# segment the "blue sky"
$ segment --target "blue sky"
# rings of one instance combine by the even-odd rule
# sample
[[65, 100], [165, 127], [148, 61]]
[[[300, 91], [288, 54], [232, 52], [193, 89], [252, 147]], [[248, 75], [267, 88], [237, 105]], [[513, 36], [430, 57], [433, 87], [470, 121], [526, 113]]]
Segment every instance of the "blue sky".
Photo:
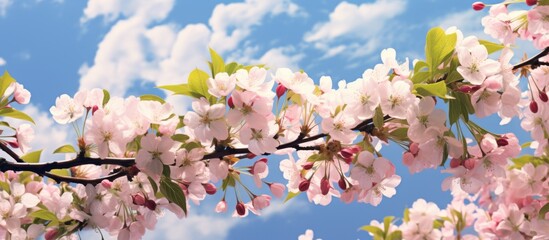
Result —
[[[23, 109], [39, 120], [36, 129], [38, 136], [32, 147], [52, 150], [66, 143], [74, 142], [73, 135], [67, 128], [53, 124], [48, 110], [54, 103], [56, 97], [64, 93], [71, 95], [79, 89], [98, 87], [107, 89], [114, 95], [164, 94], [153, 86], [180, 83], [194, 67], [206, 68], [208, 46], [217, 50], [224, 58], [245, 63], [264, 63], [271, 67], [289, 67], [295, 70], [303, 69], [316, 81], [323, 75], [330, 75], [335, 82], [341, 79], [354, 80], [365, 70], [380, 62], [379, 54], [383, 48], [396, 48], [398, 60], [423, 58], [424, 36], [430, 27], [441, 25], [445, 27], [456, 25], [467, 34], [482, 34], [480, 19], [484, 14], [469, 9], [473, 1], [443, 0], [390, 0], [338, 2], [325, 0], [311, 1], [264, 0], [224, 1], [123, 0], [0, 0], [0, 71], [7, 70], [32, 93], [31, 104]], [[356, 230], [373, 219], [381, 220], [385, 215], [401, 216], [403, 209], [421, 197], [443, 206], [450, 200], [449, 193], [440, 192], [440, 183], [444, 177], [438, 170], [429, 170], [410, 176], [407, 169], [401, 165], [401, 148], [385, 147], [381, 152], [397, 165], [397, 173], [404, 178], [393, 199], [384, 199], [378, 207], [362, 204], [344, 204], [336, 200], [328, 207], [315, 206], [302, 195], [283, 205], [277, 202], [262, 216], [237, 219], [213, 213], [213, 208], [221, 196], [215, 196], [199, 206], [192, 206], [189, 219], [178, 220], [170, 214], [160, 220], [156, 230], [146, 234], [147, 239], [294, 239], [308, 228], [314, 229], [316, 237], [327, 239], [369, 239], [368, 233]], [[188, 100], [170, 97], [180, 113], [184, 113]], [[271, 180], [281, 180], [275, 157], [271, 162]], [[99, 235], [90, 232], [82, 234], [84, 239], [96, 239]], [[518, 125], [515, 120], [509, 127], [516, 130]], [[52, 159], [52, 154], [46, 154], [45, 158]]]

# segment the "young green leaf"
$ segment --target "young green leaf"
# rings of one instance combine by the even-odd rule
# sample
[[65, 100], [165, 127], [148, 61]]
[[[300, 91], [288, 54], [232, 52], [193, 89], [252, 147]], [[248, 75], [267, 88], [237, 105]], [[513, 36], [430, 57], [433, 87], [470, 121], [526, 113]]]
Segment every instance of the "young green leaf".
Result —
[[212, 73], [212, 77], [215, 77], [216, 74], [220, 72], [224, 72], [225, 70], [225, 64], [223, 58], [216, 52], [211, 48], [209, 48], [209, 51], [211, 56], [212, 62], [211, 61]]
[[380, 106], [378, 106], [375, 110], [374, 119], [373, 117], [374, 126], [379, 129], [383, 127], [384, 123], [384, 115]]
[[103, 107], [109, 102], [110, 98], [110, 93], [105, 89], [103, 89], [104, 96], [103, 97], [102, 105]]
[[31, 122], [31, 123], [35, 124], [34, 120], [28, 115], [25, 113], [12, 108], [4, 108], [0, 110], [0, 116], [8, 117], [13, 118], [19, 119]]
[[502, 50], [505, 46], [502, 44], [500, 44], [492, 42], [485, 40], [479, 40], [479, 43], [484, 46], [485, 46], [489, 54]]
[[297, 196], [302, 193], [299, 191], [297, 192], [288, 192], [288, 194], [286, 198], [284, 199], [284, 203], [288, 202], [288, 201]]
[[440, 27], [431, 28], [427, 34], [425, 48], [426, 60], [427, 64], [429, 65], [432, 72], [441, 64], [445, 57], [446, 57], [454, 50], [456, 43], [457, 39], [457, 35], [454, 33], [450, 34], [446, 34], [444, 30]]
[[439, 97], [445, 99], [449, 99], [454, 98], [448, 95], [447, 96], [447, 92], [446, 83], [442, 81], [440, 82], [428, 84], [418, 83], [419, 84], [414, 84], [414, 89], [419, 95], [424, 96], [434, 96]]
[[169, 202], [175, 203], [177, 205], [183, 210], [186, 215], [187, 213], [186, 198], [184, 193], [179, 185], [171, 181], [171, 179], [166, 178], [162, 178], [160, 182], [160, 192], [167, 198]]
[[138, 98], [140, 98], [140, 100], [145, 101], [155, 101], [159, 102], [163, 104], [165, 103], [165, 100], [158, 96], [150, 94], [144, 94], [146, 95], [142, 95]]
[[0, 76], [0, 96], [3, 96], [8, 87], [13, 83], [16, 82], [6, 70], [2, 76]]
[[75, 153], [77, 152], [75, 148], [72, 145], [68, 144], [66, 145], [64, 145], [56, 149], [53, 153]]
[[39, 162], [42, 150], [40, 150], [36, 151], [30, 152], [20, 157], [23, 160], [28, 163], [37, 163]]

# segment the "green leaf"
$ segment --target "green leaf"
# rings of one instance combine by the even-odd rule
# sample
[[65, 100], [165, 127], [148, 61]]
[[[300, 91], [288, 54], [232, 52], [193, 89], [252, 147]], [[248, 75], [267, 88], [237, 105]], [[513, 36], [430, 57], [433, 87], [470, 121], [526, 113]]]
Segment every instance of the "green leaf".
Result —
[[442, 81], [440, 82], [428, 84], [418, 83], [419, 84], [414, 84], [414, 90], [420, 95], [425, 97], [426, 96], [436, 96], [445, 99], [451, 99], [452, 97], [448, 95], [447, 96], [447, 92], [446, 83]]
[[200, 143], [196, 142], [190, 142], [183, 145], [183, 147], [188, 151], [190, 151], [195, 148], [199, 148], [203, 146]]
[[50, 171], [50, 173], [60, 176], [71, 176], [70, 171], [67, 169], [54, 169]]
[[77, 152], [75, 148], [72, 145], [68, 144], [63, 146], [62, 146], [56, 149], [53, 153], [75, 153]]
[[386, 234], [389, 230], [390, 226], [392, 222], [395, 217], [393, 216], [386, 216], [384, 219], [384, 231]]
[[375, 226], [369, 225], [365, 225], [360, 228], [360, 230], [366, 231], [371, 233], [375, 236], [383, 237], [384, 232], [383, 231], [381, 228]]
[[500, 44], [492, 42], [485, 40], [479, 40], [479, 43], [484, 46], [485, 46], [489, 54], [502, 50], [505, 46], [502, 44]]
[[540, 208], [538, 218], [541, 219], [545, 219], [545, 215], [546, 215], [548, 211], [549, 213], [549, 203], [547, 203], [542, 207]]
[[386, 238], [388, 240], [399, 240], [403, 239], [402, 235], [402, 231], [401, 230], [397, 230], [389, 234]]
[[447, 160], [449, 155], [448, 144], [449, 143], [444, 143], [443, 151], [443, 155], [442, 157], [440, 166], [444, 166], [444, 165]]
[[12, 192], [10, 190], [10, 186], [7, 182], [1, 181], [0, 182], [0, 190], [3, 190], [7, 192], [8, 193]]
[[156, 95], [150, 94], [144, 94], [146, 95], [142, 95], [138, 98], [140, 98], [140, 100], [145, 101], [155, 101], [159, 102], [163, 104], [165, 103], [165, 100], [162, 98]]
[[16, 82], [14, 78], [12, 78], [8, 71], [5, 71], [3, 75], [0, 78], [0, 96], [3, 96], [8, 87], [13, 83]]
[[191, 95], [194, 93], [192, 93], [188, 84], [177, 84], [175, 85], [168, 85], [160, 86], [156, 87], [158, 88], [170, 91], [174, 94], [179, 95], [193, 96]]
[[236, 72], [239, 68], [239, 64], [235, 62], [232, 62], [226, 65], [225, 66], [225, 73], [226, 71], [228, 75], [230, 75]]
[[301, 194], [301, 192], [299, 191], [297, 192], [288, 192], [288, 194], [284, 201], [283, 202], [285, 203], [292, 199], [293, 198]]
[[150, 183], [154, 193], [156, 194], [158, 191], [158, 187], [156, 182], [150, 177], [148, 177], [148, 179]]
[[39, 162], [42, 150], [40, 150], [36, 151], [30, 152], [20, 157], [23, 160], [28, 163], [37, 163]]
[[429, 65], [424, 61], [417, 61], [414, 66], [414, 74], [415, 74], [422, 71], [423, 70], [424, 70], [428, 71], [429, 69]]
[[432, 28], [427, 34], [425, 47], [426, 57], [426, 61], [432, 71], [438, 67], [442, 63], [443, 59], [453, 51], [456, 45], [457, 37], [455, 33], [450, 34], [446, 34], [444, 30], [439, 27]]
[[216, 52], [211, 48], [209, 48], [209, 51], [211, 56], [212, 62], [211, 61], [212, 71], [212, 77], [215, 77], [216, 74], [220, 72], [224, 72], [225, 70], [225, 64], [223, 58]]
[[177, 184], [171, 181], [171, 179], [163, 178], [162, 178], [160, 182], [160, 191], [169, 201], [170, 202], [174, 203], [180, 207], [184, 212], [186, 215], [187, 213], [186, 198], [180, 186]]
[[0, 116], [8, 117], [13, 118], [19, 119], [31, 122], [31, 123], [35, 124], [35, 123], [31, 117], [25, 113], [14, 109], [12, 108], [4, 108], [0, 110]]
[[103, 89], [103, 92], [104, 94], [102, 103], [103, 107], [109, 102], [110, 98], [110, 93], [105, 89]]
[[532, 143], [532, 141], [527, 141], [529, 142], [526, 142], [522, 144], [521, 143], [521, 148], [529, 148]]
[[456, 70], [455, 69], [451, 71], [446, 78], [445, 81], [447, 84], [450, 83], [460, 80], [464, 79], [463, 78], [460, 73]]
[[189, 74], [188, 83], [190, 89], [193, 94], [194, 92], [193, 97], [197, 98], [204, 97], [209, 100], [214, 98], [209, 94], [208, 90], [207, 81], [208, 80], [210, 76], [205, 72], [201, 70], [197, 69], [195, 69]]
[[375, 114], [373, 118], [374, 126], [379, 129], [383, 127], [384, 123], [384, 115], [380, 106], [378, 106], [375, 110]]
[[399, 128], [390, 132], [390, 136], [395, 139], [398, 140], [404, 141], [408, 139], [408, 128]]
[[53, 221], [57, 222], [59, 221], [56, 215], [53, 213], [49, 211], [44, 209], [39, 209], [41, 210], [38, 210], [29, 214], [29, 217], [33, 218], [37, 218], [49, 221]]
[[190, 137], [184, 134], [176, 134], [171, 137], [174, 141], [182, 142], [180, 143], [185, 143], [189, 138]]
[[414, 84], [421, 83], [426, 81], [430, 79], [431, 72], [418, 72], [414, 74], [411, 79]]
[[406, 208], [403, 213], [403, 221], [406, 223], [410, 221], [409, 214], [409, 210], [410, 209]]

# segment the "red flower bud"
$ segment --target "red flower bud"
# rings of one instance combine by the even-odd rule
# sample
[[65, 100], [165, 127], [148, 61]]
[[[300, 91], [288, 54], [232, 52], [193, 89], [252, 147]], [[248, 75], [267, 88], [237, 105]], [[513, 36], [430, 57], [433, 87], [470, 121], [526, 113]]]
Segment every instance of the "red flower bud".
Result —
[[139, 194], [134, 194], [136, 195], [132, 195], [132, 200], [135, 205], [142, 206], [145, 204], [146, 200], [143, 195]]
[[276, 89], [276, 94], [279, 99], [282, 95], [284, 95], [287, 90], [287, 89], [284, 85], [280, 84], [279, 84]]
[[92, 108], [92, 115], [99, 109], [98, 106], [94, 105]]
[[465, 93], [470, 93], [472, 89], [472, 87], [468, 85], [462, 85], [464, 86], [460, 86], [458, 89], [458, 91]]
[[243, 216], [246, 214], [246, 209], [245, 205], [241, 202], [238, 202], [236, 206], [236, 210], [238, 215]]
[[343, 190], [346, 190], [347, 188], [347, 184], [344, 177], [342, 176], [338, 182], [338, 186]]
[[307, 180], [303, 180], [299, 185], [299, 187], [298, 187], [301, 192], [307, 191], [310, 185], [310, 182]]
[[354, 154], [351, 149], [347, 148], [345, 148], [341, 150], [340, 153], [343, 158], [351, 158], [353, 155]]
[[16, 142], [6, 142], [13, 148], [19, 148], [19, 144]]
[[315, 165], [314, 164], [313, 162], [308, 162], [304, 164], [303, 163], [302, 167], [304, 170], [308, 170], [313, 169], [311, 168]]
[[451, 168], [455, 168], [461, 165], [461, 160], [456, 158], [452, 158], [450, 162], [450, 166]]
[[507, 145], [509, 144], [507, 140], [508, 139], [502, 138], [500, 138], [496, 140], [498, 147], [508, 146]]
[[321, 192], [323, 195], [327, 195], [331, 187], [330, 184], [329, 180], [325, 177], [321, 180], [320, 189], [321, 187]]
[[479, 11], [483, 9], [485, 8], [483, 7], [487, 6], [482, 2], [475, 2], [472, 4], [472, 8], [476, 11]]
[[148, 199], [150, 200], [146, 200], [144, 204], [144, 206], [153, 211], [156, 209], [157, 205], [155, 201]]
[[104, 188], [109, 189], [111, 188], [112, 184], [112, 182], [108, 180], [107, 181], [106, 179], [102, 181], [101, 184]]
[[470, 158], [464, 161], [463, 165], [466, 169], [471, 170], [475, 167], [475, 159], [471, 158]]
[[256, 157], [256, 155], [252, 153], [249, 153], [245, 156], [249, 159], [252, 159]]
[[538, 1], [536, 0], [526, 0], [526, 4], [529, 6], [531, 6], [536, 5]]
[[227, 101], [227, 102], [228, 105], [231, 109], [235, 107], [234, 105], [232, 96], [230, 96]]
[[44, 236], [45, 239], [48, 240], [53, 240], [57, 238], [58, 231], [57, 229], [54, 229], [46, 231], [45, 235]]
[[531, 112], [536, 113], [538, 112], [538, 106], [537, 102], [533, 101], [531, 101], [530, 105], [529, 103], [529, 107], [531, 111]]
[[539, 97], [541, 101], [546, 102], [549, 100], [549, 99], [548, 95], [544, 92], [539, 92]]
[[203, 186], [207, 194], [211, 195], [215, 194], [217, 190], [215, 185], [214, 185], [210, 183], [206, 183], [208, 184], [203, 184]]

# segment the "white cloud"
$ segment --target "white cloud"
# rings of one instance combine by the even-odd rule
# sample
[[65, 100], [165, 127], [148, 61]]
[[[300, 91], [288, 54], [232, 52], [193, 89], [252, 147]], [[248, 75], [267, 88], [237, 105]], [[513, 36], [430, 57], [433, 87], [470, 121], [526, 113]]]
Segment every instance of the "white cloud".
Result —
[[[346, 2], [340, 2], [329, 16], [329, 21], [316, 24], [311, 31], [307, 32], [303, 37], [306, 42], [313, 43], [316, 48], [325, 52], [324, 58], [335, 56], [337, 54], [344, 53], [354, 57], [367, 55], [377, 49], [380, 41], [378, 40], [383, 34], [389, 22], [404, 11], [406, 6], [406, 0], [377, 0], [372, 3], [365, 3], [358, 5]], [[341, 45], [341, 41], [347, 42]]]
[[6, 63], [6, 60], [0, 57], [0, 66], [2, 66], [6, 65], [7, 61]]
[[[194, 239], [209, 240], [220, 240], [227, 239], [231, 229], [239, 225], [250, 223], [250, 219], [256, 216], [249, 216], [246, 218], [235, 218], [231, 217], [231, 213], [218, 214], [212, 213], [214, 207], [207, 205], [202, 205], [199, 207], [190, 209], [189, 214], [187, 218], [179, 219], [172, 213], [168, 213], [161, 218], [159, 220], [154, 231], [148, 232], [143, 239], [190, 240]], [[259, 218], [266, 221], [275, 216], [280, 215], [290, 215], [287, 213], [301, 213], [308, 210], [306, 202], [298, 199], [294, 199], [284, 204], [279, 200], [272, 201], [269, 207], [263, 210]], [[211, 212], [207, 214], [201, 214], [197, 212]]]
[[[124, 95], [129, 88], [139, 82], [151, 82], [157, 85], [175, 84], [186, 81], [187, 76], [194, 68], [207, 69], [207, 62], [209, 58], [208, 45], [225, 55], [228, 51], [235, 50], [242, 41], [251, 34], [252, 27], [260, 24], [263, 18], [280, 14], [295, 16], [300, 14], [299, 7], [288, 0], [270, 0], [266, 1], [250, 0], [243, 2], [217, 5], [213, 12], [208, 25], [200, 23], [187, 25], [180, 29], [171, 23], [155, 24], [165, 19], [173, 7], [173, 0], [138, 0], [126, 5], [123, 0], [112, 1], [90, 0], [81, 19], [82, 23], [102, 17], [108, 22], [114, 22], [111, 28], [99, 45], [93, 64], [84, 63], [79, 70], [81, 89], [98, 87], [107, 89], [114, 95]], [[290, 56], [283, 55], [290, 51], [285, 48], [276, 48], [268, 51], [263, 55], [274, 63], [285, 63], [292, 64], [302, 58], [298, 55]]]
[[12, 0], [0, 0], [0, 16], [5, 16], [7, 14], [7, 10], [9, 6], [13, 3]]
[[435, 20], [433, 23], [434, 26], [440, 26], [445, 29], [454, 26], [463, 32], [464, 36], [474, 35], [480, 38], [487, 39], [491, 38], [483, 32], [483, 27], [481, 24], [481, 20], [484, 15], [472, 10], [468, 9], [468, 10], [448, 14], [440, 18]]

